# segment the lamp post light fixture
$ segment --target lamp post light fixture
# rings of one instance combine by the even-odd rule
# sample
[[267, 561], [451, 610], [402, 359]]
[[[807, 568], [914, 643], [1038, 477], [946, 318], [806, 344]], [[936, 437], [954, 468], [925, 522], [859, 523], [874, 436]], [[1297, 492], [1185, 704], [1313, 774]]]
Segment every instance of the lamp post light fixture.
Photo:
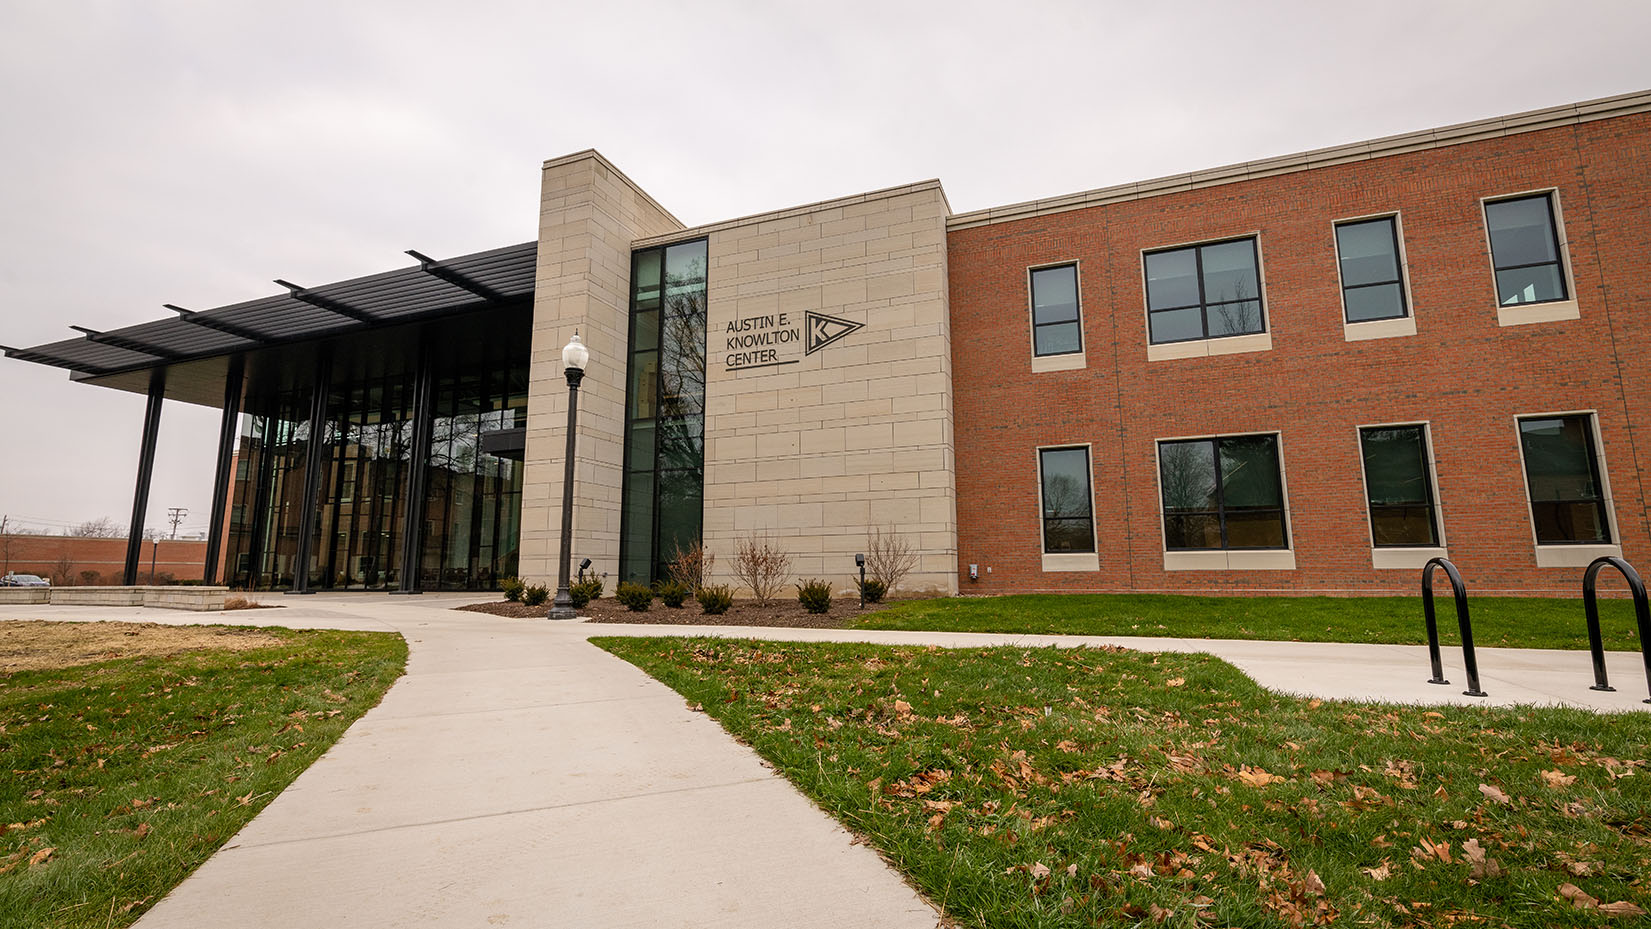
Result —
[[570, 592], [573, 490], [578, 391], [590, 353], [576, 331], [562, 351], [565, 373], [569, 388], [567, 432], [565, 461], [558, 587], [548, 615], [550, 619], [577, 619]]
[[858, 553], [855, 557], [856, 564], [859, 570], [860, 576], [860, 581], [859, 585], [860, 593], [860, 609], [863, 610], [865, 605], [865, 557], [863, 553]]

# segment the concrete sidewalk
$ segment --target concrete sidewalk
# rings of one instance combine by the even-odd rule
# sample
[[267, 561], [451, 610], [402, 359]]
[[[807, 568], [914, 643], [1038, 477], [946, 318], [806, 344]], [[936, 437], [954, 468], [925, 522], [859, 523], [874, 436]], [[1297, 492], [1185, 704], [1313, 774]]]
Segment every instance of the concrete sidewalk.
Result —
[[411, 647], [407, 675], [324, 756], [211, 859], [137, 923], [140, 927], [531, 926], [934, 927], [936, 914], [898, 875], [702, 714], [689, 711], [679, 695], [585, 641], [593, 635], [710, 635], [805, 641], [831, 640], [967, 647], [1113, 644], [1146, 650], [1210, 652], [1231, 661], [1268, 688], [1316, 696], [1459, 704], [1561, 703], [1609, 711], [1644, 711], [1645, 678], [1637, 653], [1610, 653], [1614, 693], [1593, 692], [1588, 653], [1484, 648], [1478, 653], [1486, 699], [1464, 697], [1459, 652], [1445, 654], [1451, 687], [1429, 685], [1425, 647], [1172, 639], [589, 624], [507, 619], [449, 609], [476, 597], [268, 596], [284, 610], [207, 614], [124, 608], [0, 607], [0, 619], [104, 619], [176, 623], [216, 622], [398, 631]]

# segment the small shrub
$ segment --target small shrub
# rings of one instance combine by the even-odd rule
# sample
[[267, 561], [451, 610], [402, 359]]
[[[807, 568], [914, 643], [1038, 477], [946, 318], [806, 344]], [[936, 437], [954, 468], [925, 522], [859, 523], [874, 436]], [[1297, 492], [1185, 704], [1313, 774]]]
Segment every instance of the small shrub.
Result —
[[686, 549], [678, 549], [667, 566], [668, 575], [670, 580], [683, 585], [690, 593], [697, 592], [703, 585], [705, 577], [712, 571], [716, 557], [697, 542]]
[[870, 577], [882, 582], [885, 592], [893, 591], [900, 583], [918, 564], [918, 555], [905, 535], [891, 529], [893, 528], [873, 527], [868, 536], [868, 544], [866, 554], [866, 567]]
[[736, 553], [733, 571], [735, 577], [751, 590], [754, 598], [759, 605], [767, 606], [780, 590], [788, 575], [791, 560], [789, 555], [779, 548], [765, 535], [752, 534], [736, 543]]
[[616, 599], [631, 611], [640, 612], [647, 611], [654, 597], [654, 591], [646, 585], [621, 582], [617, 587], [615, 595]]
[[868, 578], [863, 582], [856, 580], [856, 584], [867, 603], [879, 603], [887, 592], [887, 587], [884, 582], [876, 578]]
[[261, 608], [261, 604], [241, 596], [234, 596], [225, 598], [223, 606], [223, 610], [228, 611], [235, 610], [256, 609]]
[[542, 605], [549, 599], [550, 593], [546, 585], [526, 585], [521, 592], [521, 602], [525, 605], [531, 607]]
[[675, 580], [660, 581], [656, 586], [656, 591], [660, 600], [668, 607], [680, 609], [691, 592], [686, 585]]
[[710, 585], [701, 587], [697, 593], [696, 598], [700, 604], [704, 613], [708, 615], [720, 615], [725, 613], [731, 606], [733, 602], [733, 591], [726, 585]]
[[600, 598], [603, 592], [604, 584], [600, 577], [591, 577], [573, 584], [568, 588], [573, 608], [582, 609], [592, 601]]
[[514, 602], [519, 602], [527, 584], [518, 577], [505, 577], [501, 582], [501, 589], [507, 601]]
[[798, 599], [807, 611], [812, 614], [823, 614], [828, 612], [830, 607], [832, 594], [832, 586], [829, 582], [817, 579], [809, 579], [802, 583], [795, 585], [798, 591]]

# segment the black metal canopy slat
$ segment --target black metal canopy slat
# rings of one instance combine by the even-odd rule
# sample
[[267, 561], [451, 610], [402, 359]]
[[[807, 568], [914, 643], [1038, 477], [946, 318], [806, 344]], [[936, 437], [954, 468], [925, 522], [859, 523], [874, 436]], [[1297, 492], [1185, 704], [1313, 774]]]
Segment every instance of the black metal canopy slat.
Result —
[[188, 310], [172, 304], [162, 304], [167, 308], [177, 312], [183, 322], [254, 342], [260, 341], [265, 337], [261, 334], [243, 326], [239, 326], [221, 319], [217, 315]]
[[87, 340], [146, 354], [165, 361], [178, 361], [182, 356], [172, 350], [160, 347], [146, 341], [103, 332], [80, 326], [71, 325], [70, 328], [83, 333]]

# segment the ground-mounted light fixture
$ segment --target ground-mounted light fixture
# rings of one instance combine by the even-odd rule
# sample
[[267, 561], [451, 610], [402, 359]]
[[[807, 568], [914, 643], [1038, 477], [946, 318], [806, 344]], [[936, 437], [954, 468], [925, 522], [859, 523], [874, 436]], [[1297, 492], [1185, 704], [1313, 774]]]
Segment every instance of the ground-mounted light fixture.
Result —
[[548, 617], [552, 619], [577, 619], [570, 592], [573, 492], [578, 391], [590, 353], [576, 331], [562, 351], [565, 373], [569, 388], [567, 431], [565, 462], [558, 586]]
[[855, 561], [860, 573], [860, 607], [863, 611], [865, 604], [865, 557], [863, 553], [857, 553], [855, 556]]
[[578, 578], [580, 583], [583, 583], [585, 579], [585, 572], [592, 566], [592, 560], [589, 558], [583, 558], [578, 569]]

